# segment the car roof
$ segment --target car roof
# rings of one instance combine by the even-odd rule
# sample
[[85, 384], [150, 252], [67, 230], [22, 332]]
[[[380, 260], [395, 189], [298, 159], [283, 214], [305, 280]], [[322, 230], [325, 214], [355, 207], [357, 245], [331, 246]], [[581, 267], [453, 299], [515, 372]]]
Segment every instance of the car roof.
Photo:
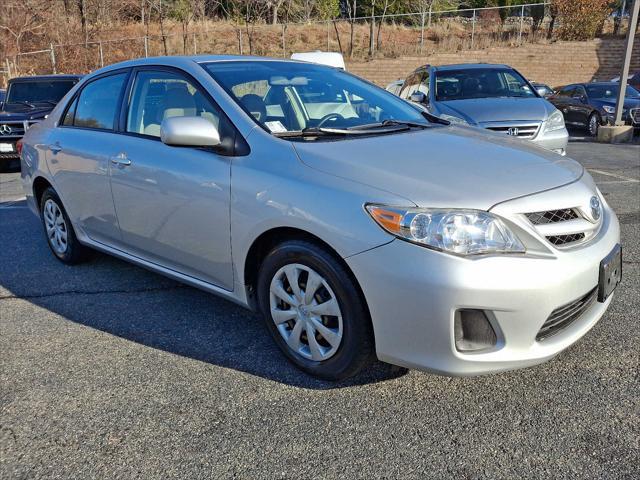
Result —
[[44, 81], [49, 80], [77, 80], [81, 79], [84, 75], [66, 74], [58, 74], [56, 75], [40, 75], [30, 76], [16, 77], [9, 80], [11, 83], [22, 82], [35, 81], [40, 80]]
[[496, 68], [504, 68], [513, 69], [509, 65], [503, 64], [477, 63], [461, 63], [459, 64], [451, 64], [445, 65], [433, 66], [434, 70], [439, 71], [457, 70], [466, 69], [473, 69]]
[[[92, 77], [98, 74], [124, 68], [130, 68], [138, 66], [165, 66], [183, 68], [197, 64], [220, 62], [245, 61], [262, 62], [280, 62], [302, 64], [308, 65], [311, 63], [281, 58], [241, 55], [195, 55], [191, 56], [162, 56], [132, 59], [109, 65], [90, 73]], [[323, 68], [324, 65], [314, 64]], [[327, 66], [325, 68], [333, 68]]]

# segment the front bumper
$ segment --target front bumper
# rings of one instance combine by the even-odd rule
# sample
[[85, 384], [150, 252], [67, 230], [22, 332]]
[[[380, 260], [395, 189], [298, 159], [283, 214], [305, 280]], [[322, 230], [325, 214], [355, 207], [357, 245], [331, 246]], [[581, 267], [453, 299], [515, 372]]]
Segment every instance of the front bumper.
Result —
[[553, 151], [562, 155], [565, 155], [569, 137], [569, 134], [566, 128], [559, 129], [549, 132], [542, 131], [534, 138], [531, 141], [540, 146], [546, 149]]
[[[347, 262], [359, 281], [369, 306], [375, 333], [377, 355], [379, 359], [393, 364], [449, 375], [467, 376], [507, 370], [539, 364], [553, 357], [583, 336], [603, 315], [611, 301], [610, 296], [605, 303], [593, 303], [583, 315], [557, 334], [537, 342], [536, 336], [545, 321], [554, 310], [585, 295], [598, 284], [600, 262], [619, 241], [619, 225], [614, 213], [606, 205], [602, 228], [597, 235], [584, 246], [547, 257], [536, 257], [532, 255], [501, 255], [473, 258], [464, 258], [431, 250], [397, 239], [380, 247], [346, 258]], [[497, 343], [494, 348], [482, 353], [462, 353], [456, 349], [454, 325], [456, 311], [462, 309], [477, 309], [488, 312], [497, 335]]]

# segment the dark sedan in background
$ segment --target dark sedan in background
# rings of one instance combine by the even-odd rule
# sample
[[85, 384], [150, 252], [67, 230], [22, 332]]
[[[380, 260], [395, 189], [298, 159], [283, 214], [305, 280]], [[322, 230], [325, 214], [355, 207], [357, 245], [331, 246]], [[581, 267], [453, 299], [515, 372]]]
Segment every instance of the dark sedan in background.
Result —
[[[547, 99], [563, 113], [566, 124], [586, 128], [589, 134], [595, 136], [600, 125], [614, 124], [615, 118], [615, 109], [617, 97], [619, 90], [619, 83], [611, 82], [595, 82], [572, 84], [556, 89], [556, 93]], [[629, 84], [626, 88], [622, 119], [627, 124], [640, 129], [640, 93]]]

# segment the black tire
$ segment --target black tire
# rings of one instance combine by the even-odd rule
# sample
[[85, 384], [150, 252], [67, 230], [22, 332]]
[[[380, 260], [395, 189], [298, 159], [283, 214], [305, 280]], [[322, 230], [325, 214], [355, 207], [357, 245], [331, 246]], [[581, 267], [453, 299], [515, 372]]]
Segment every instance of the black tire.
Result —
[[[41, 219], [47, 243], [55, 257], [63, 263], [71, 265], [83, 262], [89, 257], [90, 250], [79, 242], [76, 236], [71, 222], [58, 195], [52, 187], [48, 187], [44, 192], [41, 198], [40, 205], [40, 209]], [[64, 230], [66, 230], [66, 248], [62, 251], [57, 249], [47, 229], [47, 221], [45, 217], [45, 208], [49, 201], [54, 203], [61, 213], [64, 225]]]
[[602, 123], [599, 115], [597, 112], [592, 112], [589, 117], [587, 124], [587, 131], [589, 135], [594, 137], [597, 136], [598, 131], [599, 127]]
[[[374, 358], [374, 342], [370, 317], [361, 293], [350, 274], [331, 252], [313, 243], [302, 240], [292, 240], [278, 245], [266, 256], [260, 268], [257, 284], [258, 305], [269, 331], [285, 356], [297, 367], [307, 373], [324, 380], [337, 381], [346, 379], [356, 374], [372, 362]], [[315, 361], [305, 357], [290, 348], [275, 324], [271, 312], [271, 295], [270, 290], [271, 282], [283, 266], [297, 264], [311, 269], [322, 277], [330, 287], [340, 308], [342, 323], [342, 338], [339, 345], [331, 357], [321, 361]], [[300, 282], [305, 281], [302, 273]], [[326, 317], [319, 317], [324, 322]]]

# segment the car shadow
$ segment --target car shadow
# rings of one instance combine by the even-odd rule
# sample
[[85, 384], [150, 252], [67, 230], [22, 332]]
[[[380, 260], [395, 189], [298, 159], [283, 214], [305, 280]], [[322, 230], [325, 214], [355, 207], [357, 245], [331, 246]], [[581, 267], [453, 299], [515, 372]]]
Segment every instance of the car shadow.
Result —
[[378, 362], [359, 375], [343, 382], [328, 382], [315, 379], [293, 367], [280, 352], [259, 316], [233, 303], [119, 260], [96, 252], [88, 262], [77, 266], [66, 266], [55, 259], [49, 250], [39, 222], [22, 201], [7, 208], [0, 208], [0, 224], [12, 227], [0, 229], [0, 243], [3, 247], [0, 256], [0, 306], [4, 309], [11, 308], [10, 302], [24, 300], [78, 324], [156, 349], [214, 365], [240, 371], [296, 387], [311, 389], [333, 389], [385, 381], [401, 376], [407, 371]]

